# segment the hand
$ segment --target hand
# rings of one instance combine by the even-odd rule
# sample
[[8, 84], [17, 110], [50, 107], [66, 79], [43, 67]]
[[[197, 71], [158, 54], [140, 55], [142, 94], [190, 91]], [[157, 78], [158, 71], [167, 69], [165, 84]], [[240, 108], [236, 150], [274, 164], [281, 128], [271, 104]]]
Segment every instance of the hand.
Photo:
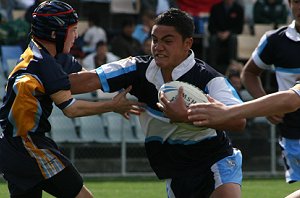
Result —
[[284, 114], [279, 114], [277, 115], [268, 116], [266, 117], [272, 124], [276, 124], [275, 125], [283, 122], [283, 120]]
[[140, 113], [144, 111], [144, 108], [142, 108], [146, 105], [143, 103], [131, 100], [129, 100], [126, 98], [127, 92], [128, 94], [132, 87], [130, 85], [128, 88], [122, 91], [115, 96], [114, 96], [112, 100], [114, 109], [114, 112], [121, 114], [124, 118], [129, 119], [130, 115], [128, 114], [132, 113], [130, 114], [140, 115]]
[[171, 102], [171, 101], [168, 100], [163, 92], [160, 92], [159, 95], [160, 99], [162, 103], [157, 103], [158, 108], [162, 111], [163, 111], [166, 116], [172, 121], [170, 122], [190, 122], [187, 117], [187, 109], [183, 96], [183, 91], [184, 91], [182, 87], [180, 87], [178, 91], [178, 94], [175, 100]]
[[188, 119], [193, 122], [194, 125], [198, 126], [202, 126], [214, 128], [213, 126], [218, 125], [223, 123], [229, 119], [228, 117], [226, 118], [227, 113], [226, 112], [228, 107], [222, 103], [216, 100], [209, 96], [207, 96], [208, 98], [209, 103], [201, 103], [191, 104], [188, 109]]

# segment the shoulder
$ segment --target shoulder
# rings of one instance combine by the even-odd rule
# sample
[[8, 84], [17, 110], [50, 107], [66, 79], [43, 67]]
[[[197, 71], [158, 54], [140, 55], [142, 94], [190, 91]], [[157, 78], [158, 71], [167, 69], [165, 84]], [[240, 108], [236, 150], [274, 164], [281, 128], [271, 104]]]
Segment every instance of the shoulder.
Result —
[[81, 71], [82, 70], [82, 66], [81, 65], [77, 60], [75, 57], [70, 54], [65, 54], [61, 53], [56, 56], [56, 60], [57, 62], [66, 73], [68, 74]]
[[274, 40], [275, 38], [275, 40], [279, 38], [286, 37], [286, 33], [288, 26], [284, 26], [275, 30], [271, 30], [267, 31], [264, 35], [268, 38]]
[[205, 62], [201, 60], [195, 58], [196, 62], [192, 68], [185, 74], [181, 77], [180, 76], [180, 80], [188, 82], [200, 88], [204, 91], [208, 83], [212, 81], [214, 79], [218, 77], [224, 78], [224, 76], [209, 65]]
[[137, 56], [135, 57], [137, 64], [143, 64], [147, 65], [148, 63], [148, 66], [153, 59], [153, 57], [149, 55], [143, 55], [141, 56]]
[[196, 63], [195, 62], [194, 68], [198, 68], [196, 69], [198, 70], [205, 73], [205, 74], [213, 77], [224, 76], [216, 70], [214, 68], [204, 61], [199, 59], [195, 59]]

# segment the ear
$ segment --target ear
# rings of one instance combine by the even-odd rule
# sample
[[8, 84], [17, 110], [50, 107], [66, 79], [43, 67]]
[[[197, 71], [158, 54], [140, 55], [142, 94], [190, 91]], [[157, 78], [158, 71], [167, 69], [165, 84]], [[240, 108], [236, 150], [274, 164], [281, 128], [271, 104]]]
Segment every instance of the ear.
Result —
[[56, 34], [55, 31], [52, 31], [51, 34], [51, 38], [54, 39], [56, 38]]
[[186, 38], [184, 42], [184, 49], [188, 51], [192, 48], [193, 40], [193, 38], [191, 37], [187, 38]]

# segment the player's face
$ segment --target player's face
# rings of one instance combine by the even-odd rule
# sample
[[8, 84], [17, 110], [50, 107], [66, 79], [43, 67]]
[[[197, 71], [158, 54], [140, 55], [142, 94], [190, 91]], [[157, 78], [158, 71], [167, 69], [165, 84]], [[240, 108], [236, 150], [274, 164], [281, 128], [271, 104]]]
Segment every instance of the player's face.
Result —
[[289, 5], [291, 9], [293, 15], [296, 22], [296, 27], [299, 33], [300, 31], [300, 0], [290, 0], [289, 3]]
[[69, 26], [69, 27], [67, 31], [67, 34], [66, 39], [64, 45], [63, 53], [69, 53], [71, 48], [73, 45], [75, 41], [78, 37], [77, 26], [77, 24], [76, 24]]
[[176, 31], [174, 27], [170, 26], [160, 25], [154, 25], [152, 29], [152, 37], [151, 50], [155, 60], [156, 64], [163, 69], [172, 69], [176, 67], [177, 66], [188, 57], [189, 51], [192, 45], [192, 38], [188, 38], [184, 40], [183, 40], [181, 35]]

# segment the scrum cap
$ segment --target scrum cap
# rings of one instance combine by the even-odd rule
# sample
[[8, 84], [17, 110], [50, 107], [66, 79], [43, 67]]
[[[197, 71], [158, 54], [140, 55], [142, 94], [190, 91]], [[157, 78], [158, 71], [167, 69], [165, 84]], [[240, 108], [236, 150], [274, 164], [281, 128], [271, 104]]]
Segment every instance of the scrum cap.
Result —
[[[68, 4], [64, 2], [55, 0], [51, 0], [43, 2], [36, 8], [32, 14], [33, 18], [31, 26], [31, 34], [38, 38], [46, 40], [52, 42], [56, 42], [57, 53], [62, 52], [67, 32], [69, 26], [74, 24], [78, 22], [78, 16], [75, 10]], [[56, 36], [54, 39], [51, 34], [55, 30]]]

